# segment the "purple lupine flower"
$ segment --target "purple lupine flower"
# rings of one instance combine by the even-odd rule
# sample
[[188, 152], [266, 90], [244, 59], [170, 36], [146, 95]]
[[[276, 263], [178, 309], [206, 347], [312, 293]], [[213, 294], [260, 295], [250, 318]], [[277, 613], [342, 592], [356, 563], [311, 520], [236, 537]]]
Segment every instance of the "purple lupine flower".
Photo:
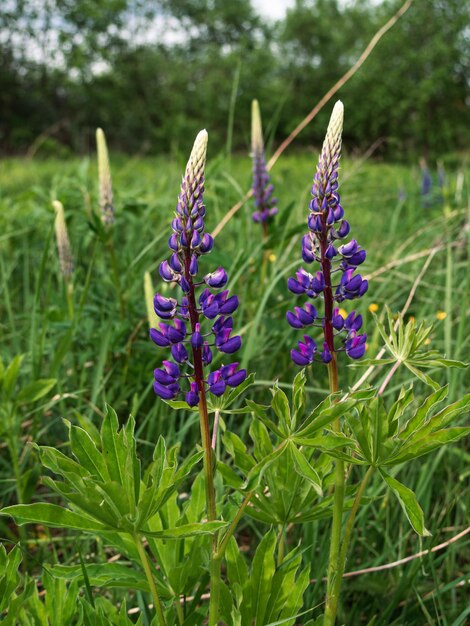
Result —
[[[319, 325], [323, 330], [323, 349], [318, 348], [313, 338], [304, 334], [304, 340], [298, 342], [298, 348], [291, 350], [291, 357], [295, 364], [304, 367], [317, 360], [327, 364], [336, 359], [336, 352], [343, 351], [352, 359], [360, 358], [366, 350], [366, 334], [357, 334], [362, 325], [362, 317], [353, 310], [344, 320], [333, 304], [361, 297], [368, 290], [368, 281], [355, 271], [366, 259], [366, 252], [354, 239], [340, 246], [336, 245], [337, 240], [346, 238], [351, 228], [345, 218], [338, 191], [338, 169], [341, 152], [341, 136], [343, 121], [343, 104], [338, 100], [333, 110], [317, 167], [311, 192], [313, 197], [309, 204], [310, 214], [307, 221], [309, 232], [302, 239], [302, 258], [307, 263], [319, 263], [320, 269], [314, 273], [310, 273], [300, 267], [294, 278], [289, 278], [287, 286], [292, 293], [312, 299], [324, 298], [324, 317], [320, 316], [316, 308], [308, 301], [301, 307], [296, 307], [286, 314], [287, 322], [296, 329]], [[343, 347], [335, 348], [335, 337], [342, 338]]]
[[259, 105], [257, 100], [253, 100], [252, 105], [252, 147], [253, 169], [253, 190], [255, 209], [256, 209], [252, 216], [254, 221], [262, 224], [264, 236], [267, 237], [267, 223], [271, 219], [279, 212], [276, 206], [277, 200], [273, 195], [274, 188], [270, 181], [270, 177], [266, 167], [261, 120]]
[[[165, 400], [175, 399], [180, 393], [185, 393], [186, 403], [193, 407], [205, 400], [206, 389], [217, 396], [222, 395], [227, 387], [236, 387], [246, 379], [246, 369], [238, 370], [238, 363], [230, 363], [205, 375], [205, 368], [212, 363], [214, 347], [223, 354], [232, 354], [241, 347], [241, 338], [237, 335], [232, 336], [233, 322], [231, 315], [238, 307], [238, 297], [229, 295], [228, 290], [212, 293], [226, 285], [228, 278], [224, 269], [220, 267], [198, 279], [200, 257], [210, 252], [213, 246], [213, 238], [204, 231], [205, 206], [203, 202], [204, 184], [204, 171], [207, 143], [207, 131], [201, 131], [196, 138], [185, 172], [172, 225], [173, 233], [167, 242], [172, 256], [160, 264], [159, 273], [164, 281], [176, 283], [182, 291], [181, 298], [167, 297], [157, 293], [154, 298], [154, 310], [163, 321], [155, 328], [150, 329], [150, 337], [158, 347], [169, 348], [174, 361], [163, 361], [163, 367], [154, 371], [154, 392]], [[189, 389], [185, 392], [180, 388], [180, 381], [185, 378], [189, 379]], [[212, 320], [212, 326], [204, 331], [204, 320]], [[188, 370], [184, 375], [179, 366], [187, 366]], [[197, 296], [196, 291], [202, 287], [201, 293]]]

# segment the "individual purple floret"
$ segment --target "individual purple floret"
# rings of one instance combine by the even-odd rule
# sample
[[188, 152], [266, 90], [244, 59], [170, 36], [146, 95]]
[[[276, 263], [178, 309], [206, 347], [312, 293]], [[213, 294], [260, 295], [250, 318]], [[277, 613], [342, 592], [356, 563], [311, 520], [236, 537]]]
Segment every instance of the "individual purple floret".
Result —
[[[163, 361], [163, 367], [154, 371], [154, 392], [165, 400], [175, 399], [181, 392], [180, 383], [187, 377], [190, 389], [185, 392], [186, 402], [192, 407], [204, 402], [206, 389], [218, 397], [228, 387], [236, 387], [246, 379], [246, 369], [238, 370], [238, 363], [227, 364], [205, 375], [204, 369], [211, 364], [213, 357], [213, 348], [226, 355], [235, 353], [241, 346], [241, 337], [233, 334], [233, 319], [230, 315], [238, 308], [238, 297], [229, 295], [228, 290], [212, 293], [226, 285], [228, 278], [224, 269], [220, 267], [198, 279], [200, 257], [210, 252], [213, 246], [213, 238], [204, 231], [205, 206], [203, 202], [204, 184], [204, 171], [207, 143], [207, 131], [201, 131], [195, 141], [183, 180], [172, 225], [173, 233], [167, 241], [172, 255], [160, 265], [159, 272], [164, 281], [176, 284], [181, 290], [181, 297], [167, 297], [158, 293], [154, 296], [154, 310], [163, 321], [155, 328], [150, 329], [150, 337], [158, 347], [169, 348], [174, 361]], [[204, 320], [210, 320], [211, 324], [204, 330]], [[186, 366], [186, 373], [181, 372], [180, 366]], [[203, 288], [198, 297], [196, 291]]]
[[[333, 110], [315, 175], [311, 192], [312, 198], [309, 204], [310, 214], [307, 221], [309, 232], [303, 237], [301, 249], [304, 263], [319, 263], [320, 269], [313, 274], [300, 267], [295, 276], [288, 279], [288, 289], [296, 295], [324, 301], [324, 317], [319, 316], [316, 308], [308, 301], [301, 307], [296, 307], [286, 315], [288, 323], [296, 329], [317, 326], [323, 329], [323, 348], [318, 347], [315, 341], [307, 335], [298, 344], [298, 349], [291, 350], [291, 357], [295, 364], [303, 367], [317, 360], [327, 364], [335, 360], [337, 352], [344, 351], [351, 359], [362, 358], [366, 348], [366, 334], [357, 334], [362, 325], [362, 317], [353, 311], [344, 320], [335, 304], [361, 297], [368, 290], [368, 281], [355, 271], [366, 259], [366, 251], [354, 240], [337, 247], [337, 240], [344, 239], [349, 233], [350, 227], [345, 218], [338, 191], [338, 169], [341, 152], [341, 135], [343, 123], [343, 104], [338, 100]], [[335, 337], [342, 340], [342, 347], [335, 348]]]
[[274, 187], [270, 182], [270, 178], [266, 166], [260, 112], [257, 99], [252, 101], [252, 146], [253, 168], [253, 192], [255, 208], [256, 209], [252, 216], [254, 221], [262, 224], [264, 237], [267, 237], [267, 222], [276, 215], [279, 209], [276, 206], [277, 200], [273, 195]]

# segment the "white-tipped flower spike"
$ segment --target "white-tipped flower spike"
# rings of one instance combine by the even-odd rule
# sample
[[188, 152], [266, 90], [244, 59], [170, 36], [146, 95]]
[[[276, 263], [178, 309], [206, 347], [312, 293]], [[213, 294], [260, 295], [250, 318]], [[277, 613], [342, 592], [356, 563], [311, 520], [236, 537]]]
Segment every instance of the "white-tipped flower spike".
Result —
[[107, 227], [115, 222], [115, 215], [113, 203], [112, 184], [111, 174], [107, 147], [105, 135], [102, 129], [98, 128], [96, 132], [97, 153], [98, 157], [99, 185], [99, 201], [102, 221]]
[[64, 213], [64, 209], [62, 203], [56, 200], [52, 204], [55, 211], [55, 231], [59, 256], [59, 261], [62, 275], [66, 281], [69, 281], [73, 272], [73, 262], [70, 243], [67, 230]]
[[259, 104], [257, 100], [252, 100], [252, 120], [251, 134], [252, 144], [252, 150], [253, 156], [261, 155], [264, 151], [264, 144], [262, 130], [261, 118]]
[[149, 328], [156, 328], [160, 320], [157, 316], [154, 310], [154, 294], [155, 292], [153, 286], [150, 272], [146, 271], [144, 275], [144, 290], [147, 313]]
[[342, 101], [337, 101], [334, 106], [330, 119], [322, 149], [321, 160], [321, 164], [329, 171], [332, 166], [337, 164], [341, 151], [342, 134], [344, 114], [344, 107]]
[[[190, 204], [197, 198], [200, 192], [198, 188], [203, 182], [204, 169], [206, 161], [206, 156], [208, 140], [208, 133], [204, 128], [197, 135], [188, 161], [182, 183], [181, 192], [185, 197], [187, 202]], [[193, 200], [191, 202], [191, 196], [194, 196]]]

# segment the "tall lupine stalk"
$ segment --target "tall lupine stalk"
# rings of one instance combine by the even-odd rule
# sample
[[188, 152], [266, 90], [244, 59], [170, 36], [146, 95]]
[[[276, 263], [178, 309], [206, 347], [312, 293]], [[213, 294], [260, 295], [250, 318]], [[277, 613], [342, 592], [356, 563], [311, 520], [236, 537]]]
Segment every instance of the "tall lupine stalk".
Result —
[[120, 272], [111, 233], [111, 229], [115, 222], [115, 212], [113, 201], [112, 180], [107, 145], [105, 135], [102, 129], [98, 128], [96, 131], [96, 136], [98, 167], [99, 181], [99, 204], [101, 216], [101, 221], [104, 227], [104, 241], [109, 253], [112, 270], [114, 284], [119, 299], [121, 316], [124, 319], [126, 308], [121, 283]]
[[73, 318], [74, 313], [73, 296], [73, 281], [72, 279], [74, 267], [71, 249], [65, 218], [63, 205], [60, 201], [54, 200], [52, 204], [55, 211], [55, 230], [61, 273], [63, 277], [66, 289], [66, 294], [69, 317]]
[[276, 205], [277, 200], [273, 195], [274, 188], [270, 181], [270, 177], [266, 167], [261, 119], [259, 105], [257, 100], [252, 100], [252, 147], [253, 169], [253, 192], [255, 207], [256, 209], [252, 216], [255, 223], [261, 223], [263, 231], [263, 238], [267, 240], [268, 234], [268, 223], [278, 212]]
[[[297, 272], [295, 278], [288, 278], [288, 289], [295, 294], [310, 298], [303, 306], [287, 312], [287, 321], [293, 328], [302, 329], [312, 326], [322, 329], [322, 348], [318, 349], [316, 341], [306, 333], [297, 348], [291, 351], [291, 358], [298, 366], [308, 366], [316, 360], [325, 363], [328, 368], [330, 392], [334, 393], [339, 391], [337, 354], [343, 351], [352, 359], [360, 358], [365, 352], [366, 334], [358, 334], [362, 324], [362, 316], [353, 311], [344, 319], [335, 304], [360, 297], [367, 291], [368, 282], [354, 272], [365, 259], [366, 253], [355, 240], [337, 247], [338, 242], [349, 234], [350, 228], [349, 223], [343, 219], [344, 213], [338, 192], [338, 170], [341, 151], [341, 136], [343, 124], [343, 105], [339, 100], [333, 109], [311, 191], [310, 212], [307, 223], [309, 231], [302, 239], [302, 258], [307, 264], [318, 263], [320, 268], [314, 275], [301, 268]], [[344, 462], [338, 458], [335, 462], [335, 479], [333, 516], [328, 574], [326, 607], [324, 626], [332, 626], [335, 621], [339, 589], [335, 583], [342, 574], [339, 570], [344, 494], [345, 487]], [[309, 300], [323, 299], [323, 317]], [[339, 417], [332, 425], [335, 432], [341, 432], [341, 421]]]
[[[246, 370], [238, 370], [238, 363], [229, 363], [211, 371], [206, 371], [213, 360], [213, 347], [224, 355], [231, 355], [241, 347], [240, 336], [232, 336], [233, 322], [231, 315], [238, 307], [238, 297], [228, 295], [228, 290], [212, 293], [226, 286], [228, 278], [222, 266], [198, 279], [200, 257], [211, 252], [214, 242], [209, 233], [204, 233], [204, 173], [208, 136], [204, 129], [197, 136], [184, 175], [172, 225], [173, 233], [167, 241], [172, 254], [169, 259], [162, 262], [159, 271], [163, 280], [176, 284], [181, 292], [181, 299], [169, 298], [157, 293], [154, 299], [155, 312], [164, 322], [159, 323], [159, 329], [151, 328], [150, 336], [157, 346], [165, 348], [170, 347], [173, 360], [163, 360], [163, 367], [154, 370], [154, 390], [157, 395], [166, 400], [174, 399], [183, 392], [180, 385], [182, 381], [187, 381], [185, 396], [186, 402], [193, 407], [198, 406], [202, 441], [204, 452], [204, 469], [206, 493], [207, 520], [215, 520], [217, 516], [215, 495], [213, 454], [207, 404], [207, 392], [220, 397], [228, 387], [236, 387], [246, 379]], [[221, 558], [213, 558], [211, 565], [211, 591], [209, 625], [217, 624], [219, 610]], [[217, 535], [214, 535], [213, 554], [217, 555]], [[208, 320], [211, 325], [208, 333], [203, 327]], [[197, 295], [197, 291], [202, 288], [201, 294]]]

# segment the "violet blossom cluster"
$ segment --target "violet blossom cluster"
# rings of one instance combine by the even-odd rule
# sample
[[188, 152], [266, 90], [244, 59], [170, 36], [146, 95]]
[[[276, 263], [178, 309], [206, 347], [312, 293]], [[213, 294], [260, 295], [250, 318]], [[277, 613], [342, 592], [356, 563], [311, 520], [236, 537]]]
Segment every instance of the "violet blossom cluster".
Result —
[[[300, 267], [295, 277], [288, 278], [288, 289], [295, 294], [309, 298], [304, 305], [288, 312], [286, 316], [288, 323], [293, 327], [300, 330], [314, 325], [323, 329], [323, 345], [319, 348], [315, 340], [306, 334], [296, 349], [291, 350], [291, 358], [298, 366], [307, 366], [317, 359], [327, 364], [334, 358], [335, 352], [345, 351], [350, 358], [357, 359], [364, 355], [367, 335], [359, 332], [362, 326], [362, 316], [353, 311], [344, 319], [336, 304], [362, 297], [368, 288], [368, 283], [356, 270], [366, 259], [366, 251], [354, 240], [338, 245], [350, 233], [350, 224], [345, 220], [338, 190], [338, 169], [341, 152], [341, 137], [344, 107], [339, 100], [334, 107], [317, 167], [311, 192], [312, 198], [309, 205], [310, 213], [307, 222], [309, 232], [302, 238], [302, 258], [306, 264], [319, 263], [319, 269], [313, 274]], [[324, 313], [322, 317], [311, 301], [322, 298], [324, 303]], [[340, 339], [343, 345], [339, 348], [335, 347], [335, 339]]]
[[[204, 232], [204, 171], [208, 136], [205, 130], [199, 133], [195, 141], [183, 180], [172, 225], [173, 232], [168, 241], [172, 256], [160, 264], [159, 272], [164, 281], [178, 285], [181, 294], [181, 298], [169, 297], [157, 293], [154, 298], [154, 310], [163, 321], [155, 328], [150, 329], [150, 337], [157, 346], [170, 349], [173, 360], [163, 360], [163, 367], [154, 370], [154, 392], [165, 400], [175, 399], [182, 392], [181, 383], [186, 377], [189, 384], [185, 397], [189, 406], [196, 406], [206, 389], [216, 396], [222, 395], [227, 387], [236, 387], [246, 379], [246, 370], [239, 370], [237, 362], [224, 365], [205, 376], [205, 370], [212, 362], [214, 349], [225, 355], [231, 355], [241, 347], [241, 337], [233, 334], [233, 319], [231, 315], [238, 307], [238, 297], [223, 289], [229, 279], [222, 266], [198, 279], [200, 257], [211, 252], [214, 242], [212, 236]], [[210, 321], [210, 328], [207, 332], [203, 327], [206, 321]]]
[[278, 213], [277, 200], [273, 195], [274, 187], [271, 183], [269, 174], [266, 167], [260, 112], [257, 100], [254, 100], [252, 104], [252, 146], [253, 168], [253, 192], [255, 208], [256, 209], [252, 216], [254, 222], [262, 223], [265, 228], [268, 221]]

